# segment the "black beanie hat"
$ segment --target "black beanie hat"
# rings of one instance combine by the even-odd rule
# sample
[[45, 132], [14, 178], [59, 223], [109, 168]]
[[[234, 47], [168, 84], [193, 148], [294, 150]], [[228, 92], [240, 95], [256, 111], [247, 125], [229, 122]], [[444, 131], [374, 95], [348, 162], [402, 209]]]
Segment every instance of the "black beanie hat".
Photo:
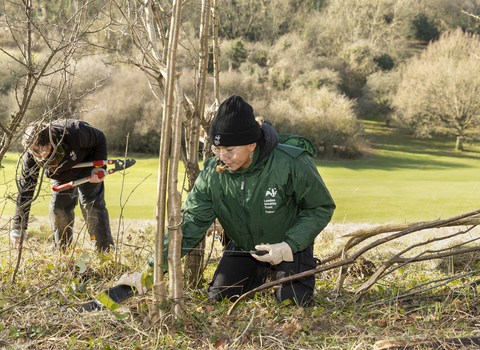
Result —
[[237, 95], [232, 95], [223, 102], [219, 107], [216, 117], [211, 125], [210, 134], [210, 139], [213, 146], [240, 146], [254, 143], [260, 140], [262, 136], [259, 123], [255, 119], [252, 106], [247, 103], [243, 98]]

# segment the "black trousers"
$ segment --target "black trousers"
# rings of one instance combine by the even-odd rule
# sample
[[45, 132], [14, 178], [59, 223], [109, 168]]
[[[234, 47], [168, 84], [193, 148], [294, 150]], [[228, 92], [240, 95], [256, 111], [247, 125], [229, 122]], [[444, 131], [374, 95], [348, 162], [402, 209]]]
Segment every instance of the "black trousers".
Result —
[[[208, 293], [211, 300], [221, 301], [226, 298], [234, 301], [241, 295], [265, 283], [272, 271], [272, 266], [268, 263], [258, 261], [249, 254], [240, 250], [231, 240], [226, 247], [213, 278], [209, 286]], [[308, 305], [312, 298], [315, 284], [315, 275], [311, 276], [280, 285], [276, 288], [274, 296], [277, 302], [282, 302], [287, 299], [298, 305]], [[273, 267], [276, 271], [276, 279], [278, 279], [309, 270], [313, 269], [317, 266], [313, 256], [313, 243], [303, 251], [295, 253], [293, 262], [283, 262]]]
[[[51, 228], [54, 234], [55, 246], [64, 249], [72, 243], [73, 233], [73, 226], [75, 215], [74, 210], [80, 199], [82, 214], [85, 220], [89, 235], [95, 237], [96, 245], [96, 249], [100, 251], [108, 251], [114, 244], [109, 223], [109, 217], [104, 198], [104, 191], [105, 187], [103, 182], [97, 183], [89, 183], [89, 182], [73, 188], [57, 192], [53, 191], [49, 207]], [[52, 185], [60, 185], [60, 182], [52, 180]]]

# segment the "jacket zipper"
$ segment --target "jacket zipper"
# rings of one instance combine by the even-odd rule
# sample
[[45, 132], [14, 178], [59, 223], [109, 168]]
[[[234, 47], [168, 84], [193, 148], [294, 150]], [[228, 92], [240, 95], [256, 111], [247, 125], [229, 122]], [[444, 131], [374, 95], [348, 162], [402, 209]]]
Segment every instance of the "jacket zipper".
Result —
[[243, 179], [241, 183], [241, 189], [243, 192], [243, 204], [245, 215], [246, 228], [247, 228], [250, 237], [251, 243], [251, 249], [255, 248], [254, 247], [254, 244], [253, 235], [251, 231], [249, 226], [249, 222], [246, 207], [246, 187], [245, 185], [246, 181], [246, 177], [244, 173], [243, 175]]

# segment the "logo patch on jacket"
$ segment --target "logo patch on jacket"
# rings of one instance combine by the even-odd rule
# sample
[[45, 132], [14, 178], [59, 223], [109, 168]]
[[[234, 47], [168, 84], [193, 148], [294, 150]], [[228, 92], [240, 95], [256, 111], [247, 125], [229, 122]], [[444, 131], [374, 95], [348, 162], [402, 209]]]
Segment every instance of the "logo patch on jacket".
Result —
[[[277, 189], [275, 188], [269, 188], [266, 192], [264, 202], [265, 213], [269, 214], [271, 213], [275, 213], [275, 208], [277, 204], [275, 197], [277, 193]], [[272, 198], [268, 198], [269, 195]]]
[[77, 156], [75, 152], [75, 151], [72, 150], [70, 153], [70, 157], [74, 162], [77, 158]]
[[275, 188], [270, 188], [270, 189], [266, 191], [265, 197], [266, 197], [270, 195], [271, 197], [275, 197], [277, 193], [277, 189]]

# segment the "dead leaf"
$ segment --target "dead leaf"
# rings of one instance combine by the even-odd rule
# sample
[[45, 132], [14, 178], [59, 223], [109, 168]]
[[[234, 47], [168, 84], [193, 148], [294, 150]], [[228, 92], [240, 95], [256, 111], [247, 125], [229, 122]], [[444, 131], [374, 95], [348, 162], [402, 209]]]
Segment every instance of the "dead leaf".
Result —
[[96, 237], [94, 236], [96, 235], [93, 235], [90, 237], [92, 241], [94, 241]]
[[221, 339], [217, 339], [216, 341], [215, 339], [214, 346], [216, 348], [218, 348], [224, 345], [225, 344], [225, 340]]
[[294, 311], [295, 316], [298, 316], [296, 317], [303, 315], [304, 311], [305, 310], [301, 307], [298, 308], [298, 309]]
[[290, 322], [285, 322], [282, 327], [283, 329], [287, 334], [288, 335], [290, 335], [301, 330], [302, 328], [302, 326], [298, 323], [297, 319], [294, 319]]
[[387, 323], [386, 320], [378, 320], [377, 322], [378, 326], [383, 327], [383, 328], [387, 327]]
[[197, 308], [196, 311], [199, 312], [209, 311], [210, 312], [214, 310], [215, 308], [215, 306], [213, 305], [205, 305], [207, 306], [202, 306]]
[[457, 299], [457, 300], [454, 301], [454, 306], [456, 310], [460, 311], [464, 311], [463, 309], [463, 305], [461, 301]]

